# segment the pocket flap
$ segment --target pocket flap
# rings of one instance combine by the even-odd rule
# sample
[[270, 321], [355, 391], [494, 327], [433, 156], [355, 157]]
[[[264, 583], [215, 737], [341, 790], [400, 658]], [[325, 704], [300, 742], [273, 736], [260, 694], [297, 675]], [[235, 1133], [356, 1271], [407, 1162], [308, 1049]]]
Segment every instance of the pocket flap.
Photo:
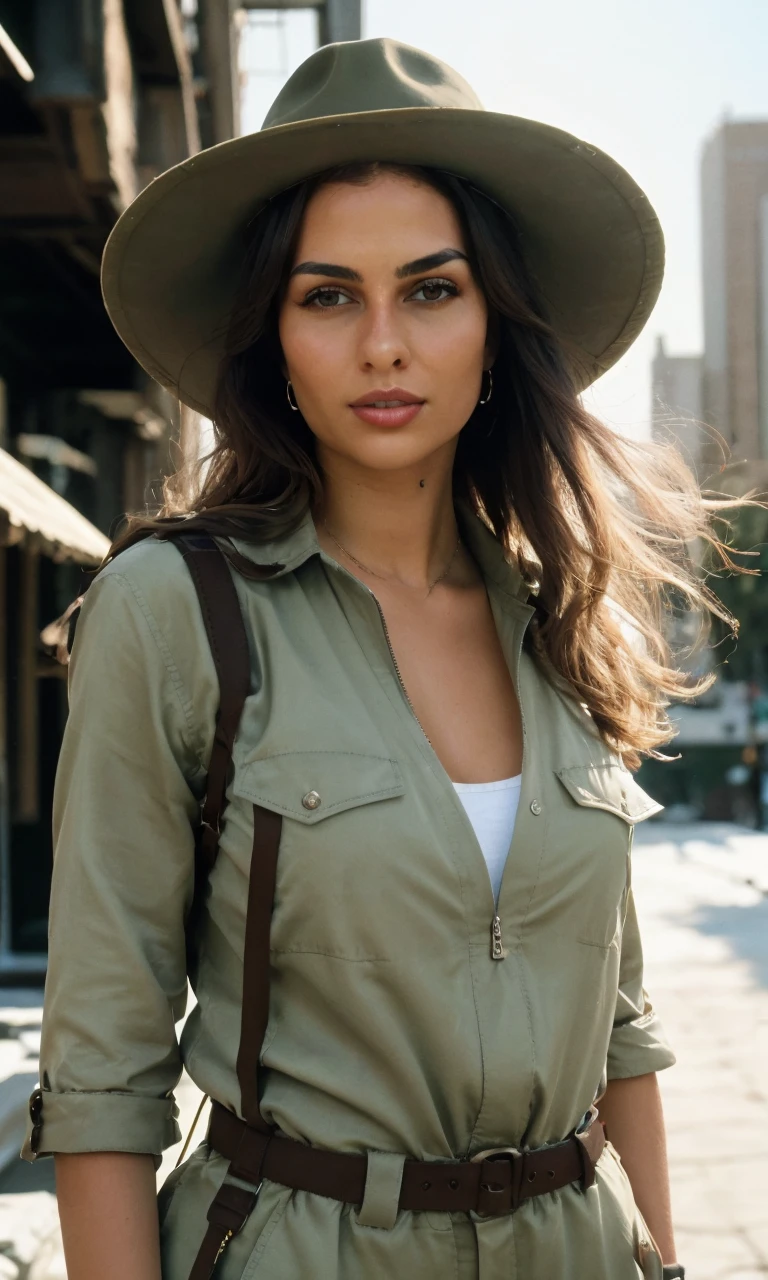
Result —
[[391, 758], [347, 752], [323, 751], [297, 751], [274, 754], [261, 759], [250, 760], [237, 766], [233, 786], [234, 794], [306, 824], [313, 824], [344, 810], [404, 794], [405, 788], [398, 764]]
[[637, 784], [629, 771], [613, 764], [591, 765], [563, 768], [556, 771], [558, 777], [574, 801], [582, 807], [597, 808], [611, 812], [632, 826], [662, 811], [663, 806], [655, 801]]

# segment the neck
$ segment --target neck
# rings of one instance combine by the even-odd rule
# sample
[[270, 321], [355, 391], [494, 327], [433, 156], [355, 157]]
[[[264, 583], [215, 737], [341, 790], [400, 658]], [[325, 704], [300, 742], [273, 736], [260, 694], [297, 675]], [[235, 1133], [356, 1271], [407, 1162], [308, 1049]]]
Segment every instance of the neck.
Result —
[[402, 585], [426, 591], [445, 569], [455, 550], [459, 532], [453, 507], [451, 478], [453, 455], [444, 462], [435, 458], [395, 472], [362, 471], [347, 459], [338, 457], [320, 459], [324, 477], [324, 495], [321, 509], [314, 513], [320, 544], [335, 558], [339, 558], [339, 548], [328, 535], [322, 521], [345, 550], [375, 573]]

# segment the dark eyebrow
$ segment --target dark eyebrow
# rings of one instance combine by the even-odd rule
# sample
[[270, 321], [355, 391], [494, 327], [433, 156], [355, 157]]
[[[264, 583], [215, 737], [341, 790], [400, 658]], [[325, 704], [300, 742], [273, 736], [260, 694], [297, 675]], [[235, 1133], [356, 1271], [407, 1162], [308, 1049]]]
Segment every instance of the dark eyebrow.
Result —
[[333, 264], [310, 261], [306, 261], [295, 266], [290, 274], [291, 278], [300, 274], [317, 275], [353, 281], [362, 282], [362, 277], [359, 272], [347, 267]]
[[[394, 275], [400, 279], [416, 275], [436, 268], [450, 261], [457, 260], [468, 261], [467, 255], [460, 250], [448, 248], [397, 267]], [[299, 264], [293, 268], [290, 274], [291, 278], [299, 274], [316, 275], [358, 282], [362, 282], [363, 278], [361, 274], [353, 269], [336, 264], [318, 262], [310, 260]]]
[[456, 249], [447, 248], [443, 250], [410, 262], [396, 269], [395, 274], [397, 278], [403, 278], [431, 270], [453, 260], [459, 260], [468, 261], [467, 255]]

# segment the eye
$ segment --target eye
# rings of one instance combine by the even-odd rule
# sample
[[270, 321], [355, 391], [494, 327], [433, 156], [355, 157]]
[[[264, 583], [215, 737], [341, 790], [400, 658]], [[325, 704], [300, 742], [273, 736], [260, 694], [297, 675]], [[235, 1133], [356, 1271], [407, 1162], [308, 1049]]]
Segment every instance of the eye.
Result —
[[301, 305], [318, 309], [333, 309], [344, 303], [352, 302], [351, 298], [336, 287], [318, 287], [310, 292]]
[[422, 282], [409, 298], [432, 303], [442, 301], [449, 296], [457, 296], [459, 291], [457, 286], [451, 281], [440, 278], [432, 278]]

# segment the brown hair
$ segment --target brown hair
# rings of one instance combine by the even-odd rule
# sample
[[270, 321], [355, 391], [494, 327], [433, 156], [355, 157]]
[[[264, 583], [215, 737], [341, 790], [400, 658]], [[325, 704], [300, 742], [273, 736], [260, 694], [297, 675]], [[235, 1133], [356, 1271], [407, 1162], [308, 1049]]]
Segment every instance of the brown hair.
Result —
[[525, 572], [540, 582], [531, 640], [539, 662], [587, 708], [601, 737], [633, 767], [673, 735], [665, 708], [671, 699], [692, 699], [711, 684], [713, 676], [693, 681], [676, 663], [668, 639], [670, 615], [693, 611], [734, 622], [704, 584], [690, 553], [699, 538], [710, 544], [726, 568], [736, 568], [712, 528], [720, 503], [704, 501], [691, 470], [672, 446], [627, 441], [589, 414], [578, 397], [563, 347], [548, 322], [519, 250], [519, 232], [510, 214], [464, 179], [439, 171], [408, 166], [360, 164], [327, 171], [276, 196], [252, 219], [240, 290], [231, 318], [226, 356], [221, 365], [214, 409], [215, 448], [189, 474], [181, 471], [167, 481], [159, 517], [135, 516], [112, 547], [111, 556], [151, 532], [168, 533], [183, 514], [185, 529], [260, 541], [290, 530], [323, 492], [311, 430], [287, 405], [278, 334], [278, 314], [307, 202], [322, 184], [367, 181], [382, 169], [404, 173], [435, 188], [451, 202], [462, 223], [472, 270], [486, 297], [498, 344], [491, 404], [477, 407], [460, 433], [454, 467], [454, 496], [466, 497]]

